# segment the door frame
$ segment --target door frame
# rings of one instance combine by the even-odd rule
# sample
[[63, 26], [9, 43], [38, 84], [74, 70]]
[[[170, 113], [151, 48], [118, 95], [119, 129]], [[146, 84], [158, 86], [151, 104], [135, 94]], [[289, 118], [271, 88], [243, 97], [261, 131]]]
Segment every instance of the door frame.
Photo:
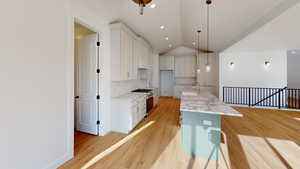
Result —
[[[75, 51], [74, 53], [75, 47], [74, 43], [75, 39], [75, 23], [78, 23], [92, 30], [98, 34], [98, 38], [103, 44], [104, 40], [103, 33], [98, 29], [94, 26], [90, 24], [86, 21], [76, 16], [70, 16], [68, 22], [69, 33], [68, 36], [69, 41], [68, 44], [68, 48], [67, 55], [68, 53], [66, 72], [66, 78], [67, 82], [66, 86], [67, 92], [67, 97], [66, 99], [67, 105], [66, 109], [68, 113], [67, 116], [67, 153], [65, 157], [65, 159], [71, 159], [74, 155], [74, 122], [75, 108], [74, 110], [75, 102]], [[100, 65], [101, 56], [102, 58], [103, 56], [104, 49], [102, 45], [99, 49], [98, 56], [98, 60]], [[100, 124], [98, 126], [99, 136], [103, 135]], [[98, 107], [99, 112], [98, 115], [98, 119], [99, 117], [100, 119], [101, 115], [100, 107]], [[99, 91], [100, 94], [100, 82], [98, 83], [99, 89], [98, 87]]]
[[[91, 30], [96, 33], [98, 43], [99, 42], [100, 42], [100, 46], [97, 46], [96, 55], [96, 62], [97, 64], [95, 68], [100, 70], [100, 66], [101, 44], [103, 40], [101, 37], [101, 32], [99, 31], [95, 28], [81, 19], [77, 18], [79, 17], [74, 17], [73, 20], [73, 60], [73, 65], [75, 65], [75, 57], [74, 48], [75, 50], [74, 42], [76, 37], [75, 36], [75, 30], [74, 28], [76, 23], [81, 25]], [[96, 95], [99, 96], [100, 96], [100, 73], [97, 73], [95, 69], [96, 85]], [[100, 121], [100, 99], [97, 99], [97, 108], [96, 106], [97, 113], [97, 117], [96, 121]], [[74, 82], [74, 87], [73, 85], [74, 91], [74, 96], [73, 107], [76, 106], [75, 91], [75, 79]], [[100, 125], [98, 125], [97, 130], [97, 135], [100, 136]], [[75, 67], [73, 67], [73, 77], [75, 77], [75, 73], [76, 71]], [[75, 115], [75, 108], [73, 111]], [[75, 116], [73, 118], [73, 122], [75, 117]]]

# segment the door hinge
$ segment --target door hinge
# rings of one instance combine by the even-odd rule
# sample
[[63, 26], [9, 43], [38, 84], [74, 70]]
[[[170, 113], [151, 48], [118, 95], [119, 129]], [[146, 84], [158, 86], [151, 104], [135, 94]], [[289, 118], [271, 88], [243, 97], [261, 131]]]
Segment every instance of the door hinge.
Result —
[[100, 121], [98, 119], [97, 124], [98, 125], [100, 125]]
[[101, 46], [101, 42], [99, 41], [95, 43], [97, 44], [96, 45], [99, 47]]
[[100, 73], [100, 69], [97, 69], [96, 72], [99, 73]]
[[98, 94], [96, 98], [98, 99], [96, 100], [100, 100], [100, 96]]

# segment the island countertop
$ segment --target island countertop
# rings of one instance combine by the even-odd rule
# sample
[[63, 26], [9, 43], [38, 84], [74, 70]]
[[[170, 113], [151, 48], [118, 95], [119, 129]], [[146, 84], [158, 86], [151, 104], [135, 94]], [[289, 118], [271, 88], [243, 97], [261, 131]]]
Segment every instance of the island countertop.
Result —
[[187, 90], [182, 92], [181, 98], [180, 111], [183, 112], [190, 112], [201, 113], [217, 115], [231, 116], [235, 116], [242, 117], [243, 115], [234, 109], [227, 105], [221, 102], [218, 98], [207, 91], [201, 91], [194, 89], [190, 89], [192, 90]]

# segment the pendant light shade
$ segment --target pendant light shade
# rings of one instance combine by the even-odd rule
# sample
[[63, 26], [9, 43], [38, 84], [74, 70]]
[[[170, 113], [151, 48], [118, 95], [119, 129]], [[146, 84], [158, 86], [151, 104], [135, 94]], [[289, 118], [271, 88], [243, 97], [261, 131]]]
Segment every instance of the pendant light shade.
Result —
[[210, 72], [211, 71], [211, 67], [208, 63], [206, 66], [206, 72]]

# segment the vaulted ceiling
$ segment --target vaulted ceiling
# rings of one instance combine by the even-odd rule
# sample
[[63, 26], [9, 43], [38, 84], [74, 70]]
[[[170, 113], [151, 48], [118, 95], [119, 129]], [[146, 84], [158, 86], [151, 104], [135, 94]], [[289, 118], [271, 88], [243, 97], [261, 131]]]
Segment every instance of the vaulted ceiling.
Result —
[[[152, 4], [156, 4], [156, 8], [150, 8], [149, 4], [144, 10], [144, 15], [140, 16], [138, 6], [130, 0], [120, 0], [120, 19], [130, 26], [139, 34], [146, 38], [158, 52], [162, 53], [178, 46], [184, 46], [192, 48], [196, 48], [197, 44], [193, 46], [193, 42], [197, 42], [196, 30], [200, 29], [202, 30], [200, 44], [200, 49], [206, 49], [207, 7], [204, 0], [152, 0]], [[244, 37], [283, 12], [296, 3], [296, 0], [213, 0], [213, 3], [210, 8], [210, 46], [211, 46], [210, 50], [218, 52], [225, 49]], [[159, 29], [163, 25], [165, 29]], [[170, 39], [166, 41], [165, 36]], [[171, 48], [168, 46], [172, 44]]]

